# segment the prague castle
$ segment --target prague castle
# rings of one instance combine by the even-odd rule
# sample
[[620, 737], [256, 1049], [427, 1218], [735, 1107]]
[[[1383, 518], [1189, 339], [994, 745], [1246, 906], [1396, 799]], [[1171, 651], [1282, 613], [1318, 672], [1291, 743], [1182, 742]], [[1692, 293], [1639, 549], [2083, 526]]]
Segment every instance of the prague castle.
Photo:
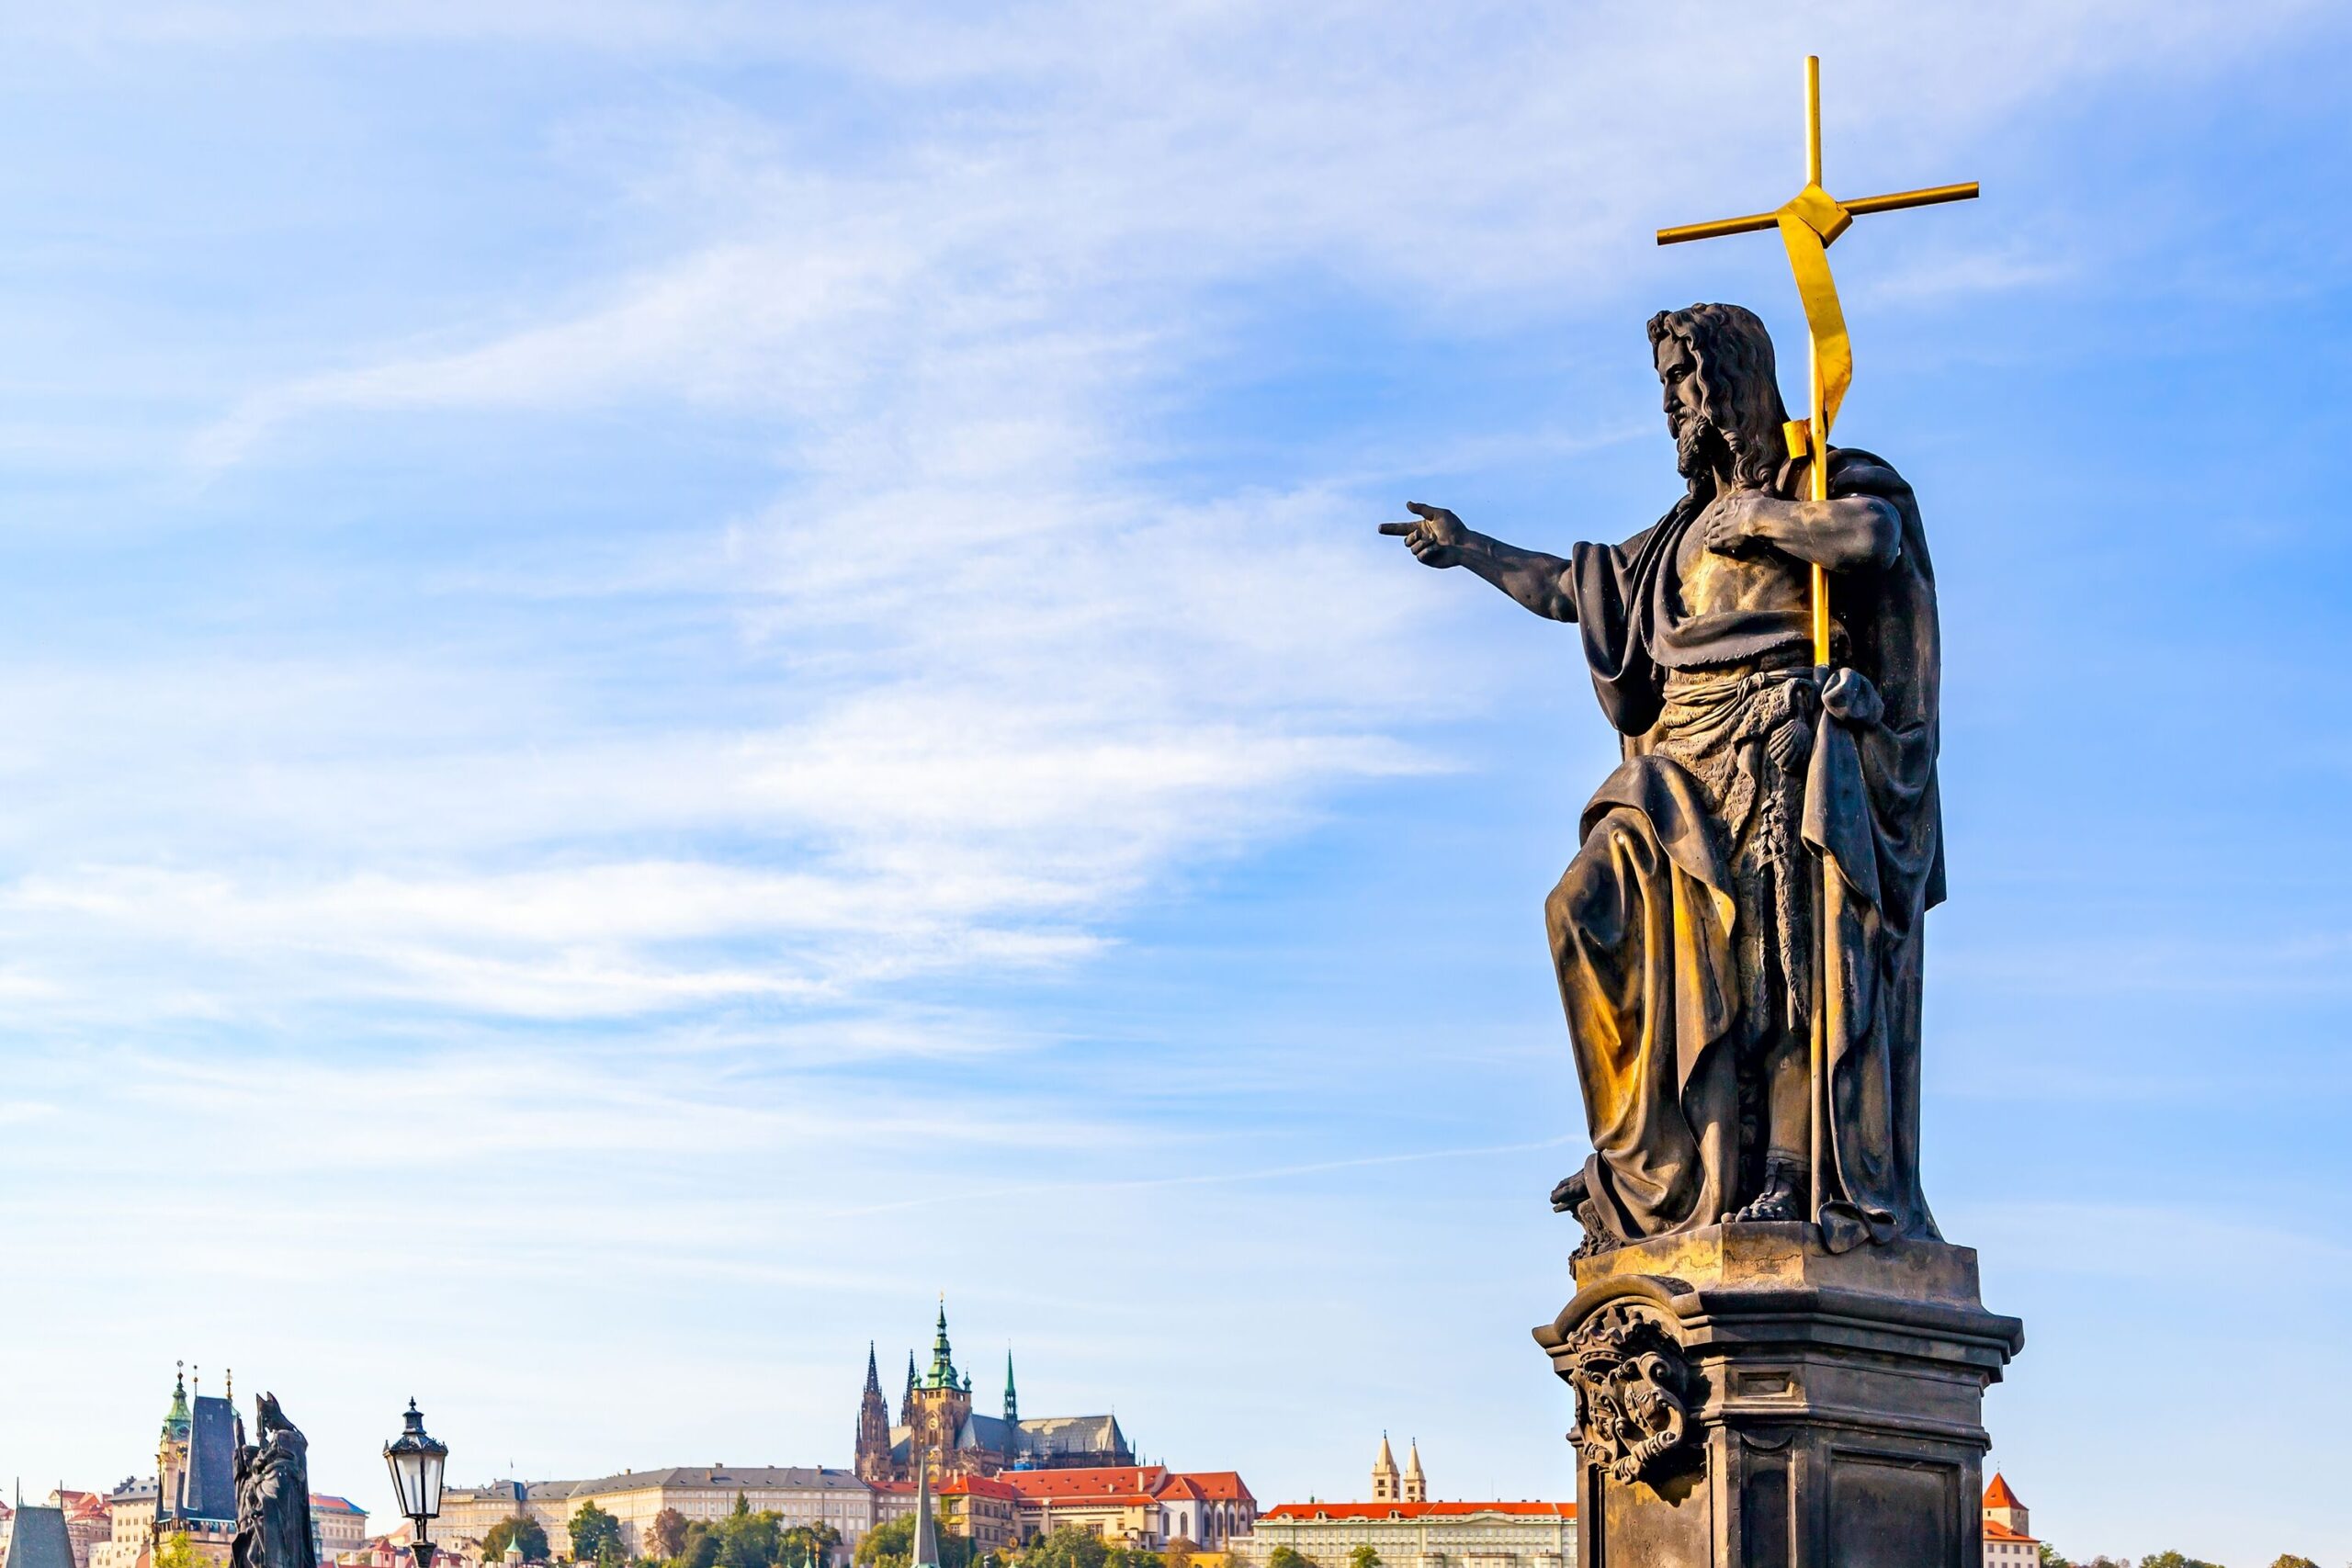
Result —
[[1001, 1416], [973, 1411], [973, 1379], [953, 1361], [943, 1301], [939, 1311], [930, 1368], [919, 1375], [911, 1351], [896, 1423], [891, 1421], [872, 1346], [856, 1426], [855, 1473], [868, 1483], [912, 1483], [924, 1463], [939, 1477], [989, 1476], [1007, 1469], [1054, 1469], [1126, 1466], [1134, 1463], [1132, 1450], [1113, 1415], [1022, 1419], [1019, 1414], [1011, 1358], [1007, 1358]]

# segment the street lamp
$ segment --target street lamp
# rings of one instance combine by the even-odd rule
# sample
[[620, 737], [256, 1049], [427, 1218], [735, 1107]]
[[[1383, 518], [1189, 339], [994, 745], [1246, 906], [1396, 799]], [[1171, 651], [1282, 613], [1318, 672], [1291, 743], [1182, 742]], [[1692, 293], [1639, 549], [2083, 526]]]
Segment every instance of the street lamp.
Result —
[[439, 1515], [447, 1446], [425, 1434], [420, 1411], [413, 1398], [405, 1414], [403, 1433], [382, 1450], [391, 1475], [400, 1511], [414, 1526], [412, 1548], [416, 1568], [432, 1568], [435, 1545], [427, 1538], [428, 1522]]

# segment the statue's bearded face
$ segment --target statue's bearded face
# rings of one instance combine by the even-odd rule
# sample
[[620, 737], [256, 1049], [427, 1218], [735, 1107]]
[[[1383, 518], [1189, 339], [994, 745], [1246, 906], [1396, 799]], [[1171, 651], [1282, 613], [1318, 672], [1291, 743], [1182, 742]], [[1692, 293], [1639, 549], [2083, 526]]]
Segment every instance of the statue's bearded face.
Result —
[[1656, 346], [1656, 363], [1663, 391], [1663, 405], [1669, 429], [1676, 445], [1678, 471], [1688, 479], [1716, 468], [1728, 448], [1724, 437], [1707, 414], [1698, 362], [1689, 344], [1674, 333], [1662, 334]]

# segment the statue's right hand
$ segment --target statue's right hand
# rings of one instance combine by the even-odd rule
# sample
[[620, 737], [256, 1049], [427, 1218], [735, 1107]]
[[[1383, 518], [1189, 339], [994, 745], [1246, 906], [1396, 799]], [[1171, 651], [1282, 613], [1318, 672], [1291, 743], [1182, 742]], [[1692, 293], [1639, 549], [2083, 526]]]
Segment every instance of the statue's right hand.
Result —
[[1407, 509], [1416, 514], [1417, 521], [1381, 524], [1378, 531], [1385, 536], [1402, 536], [1418, 561], [1433, 568], [1449, 568], [1460, 563], [1462, 547], [1470, 534], [1456, 515], [1445, 508], [1408, 502]]

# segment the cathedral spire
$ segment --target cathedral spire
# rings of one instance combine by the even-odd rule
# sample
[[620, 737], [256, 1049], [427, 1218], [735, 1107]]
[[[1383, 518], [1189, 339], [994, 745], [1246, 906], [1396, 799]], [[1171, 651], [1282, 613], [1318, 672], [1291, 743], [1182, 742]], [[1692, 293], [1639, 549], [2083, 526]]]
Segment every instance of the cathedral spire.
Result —
[[874, 1343], [869, 1340], [869, 1359], [865, 1382], [865, 1392], [879, 1397], [880, 1388], [878, 1378], [878, 1371]]
[[933, 1359], [926, 1386], [936, 1388], [956, 1388], [958, 1382], [952, 1356], [942, 1293], [938, 1313]]
[[1006, 1379], [1003, 1400], [1003, 1419], [1008, 1427], [1016, 1427], [1019, 1421], [1012, 1358], [1008, 1347], [1006, 1365]]

